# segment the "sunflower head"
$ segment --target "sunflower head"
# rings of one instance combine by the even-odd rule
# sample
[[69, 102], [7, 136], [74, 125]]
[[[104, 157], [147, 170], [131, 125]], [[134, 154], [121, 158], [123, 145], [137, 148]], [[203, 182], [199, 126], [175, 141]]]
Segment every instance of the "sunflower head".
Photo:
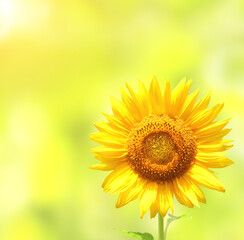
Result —
[[154, 77], [148, 90], [141, 81], [137, 93], [126, 83], [127, 91], [122, 88], [122, 101], [111, 98], [113, 114], [103, 114], [108, 121], [94, 123], [99, 132], [90, 135], [91, 139], [102, 145], [92, 149], [100, 163], [91, 167], [92, 169], [108, 171], [112, 171], [106, 178], [102, 186], [106, 192], [113, 194], [120, 193], [115, 207], [121, 207], [133, 200], [140, 198], [140, 206], [141, 218], [150, 209], [152, 218], [159, 212], [164, 217], [170, 207], [173, 213], [173, 197], [175, 196], [178, 202], [189, 207], [199, 206], [199, 202], [206, 203], [205, 197], [199, 185], [212, 189], [224, 192], [224, 188], [218, 179], [209, 168], [222, 168], [234, 163], [224, 155], [224, 151], [232, 147], [229, 140], [221, 139], [232, 130], [224, 128], [230, 119], [214, 121], [222, 109], [224, 104], [218, 104], [208, 109], [211, 94], [209, 93], [196, 103], [199, 92], [199, 89], [188, 95], [191, 84], [191, 80], [187, 82], [184, 78], [171, 93], [169, 81], [165, 81], [164, 89], [162, 93], [157, 79]]

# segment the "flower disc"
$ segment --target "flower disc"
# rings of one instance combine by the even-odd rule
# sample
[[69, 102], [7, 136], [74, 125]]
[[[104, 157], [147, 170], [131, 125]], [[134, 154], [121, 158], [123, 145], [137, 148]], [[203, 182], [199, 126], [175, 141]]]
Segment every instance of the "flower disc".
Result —
[[173, 119], [164, 114], [165, 115], [159, 116], [155, 115], [145, 118], [139, 123], [135, 127], [130, 133], [128, 143], [128, 159], [133, 169], [143, 177], [149, 180], [162, 181], [170, 180], [185, 173], [190, 167], [195, 160], [196, 150], [196, 141], [193, 136], [192, 131], [185, 126], [182, 120], [178, 119]]

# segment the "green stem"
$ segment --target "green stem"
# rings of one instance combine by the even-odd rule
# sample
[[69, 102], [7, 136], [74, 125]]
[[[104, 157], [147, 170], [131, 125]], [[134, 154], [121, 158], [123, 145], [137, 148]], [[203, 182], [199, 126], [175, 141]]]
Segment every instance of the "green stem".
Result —
[[159, 235], [158, 240], [165, 240], [166, 238], [164, 232], [164, 219], [158, 212], [158, 229]]

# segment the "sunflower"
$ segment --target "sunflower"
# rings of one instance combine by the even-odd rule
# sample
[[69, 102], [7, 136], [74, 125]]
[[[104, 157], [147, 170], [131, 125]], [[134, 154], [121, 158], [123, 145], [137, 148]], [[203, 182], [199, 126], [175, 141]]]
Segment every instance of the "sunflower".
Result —
[[221, 139], [232, 130], [224, 128], [230, 119], [214, 121], [225, 104], [218, 104], [208, 109], [211, 96], [210, 92], [195, 104], [199, 93], [199, 89], [188, 95], [192, 80], [183, 79], [171, 93], [170, 83], [166, 79], [163, 93], [157, 80], [154, 76], [149, 91], [140, 80], [138, 94], [126, 83], [127, 90], [121, 89], [122, 101], [111, 97], [111, 101], [113, 114], [103, 114], [107, 121], [95, 122], [95, 126], [100, 132], [90, 134], [91, 139], [102, 145], [92, 149], [100, 163], [89, 167], [96, 170], [112, 171], [106, 178], [102, 185], [104, 191], [113, 194], [120, 193], [115, 206], [119, 208], [140, 197], [140, 216], [143, 217], [146, 212], [150, 211], [151, 218], [155, 217], [158, 212], [163, 218], [169, 209], [173, 210], [173, 199], [175, 195], [178, 202], [188, 207], [199, 206], [199, 202], [206, 203], [205, 197], [200, 185], [221, 192], [226, 191], [218, 179], [209, 168], [222, 168], [234, 163], [224, 155], [224, 151], [232, 147], [231, 140]]

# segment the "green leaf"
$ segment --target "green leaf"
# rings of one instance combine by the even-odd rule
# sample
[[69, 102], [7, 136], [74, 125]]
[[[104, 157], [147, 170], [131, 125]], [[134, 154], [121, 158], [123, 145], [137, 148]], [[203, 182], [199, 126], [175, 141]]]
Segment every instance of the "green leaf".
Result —
[[131, 232], [123, 230], [115, 229], [116, 230], [128, 236], [141, 240], [154, 240], [153, 236], [149, 233], [143, 233], [135, 232]]
[[188, 215], [174, 216], [168, 213], [168, 216], [171, 218], [168, 218], [165, 229], [165, 238], [166, 240], [166, 236], [168, 228], [171, 223], [176, 220], [183, 219], [191, 219], [192, 217]]

